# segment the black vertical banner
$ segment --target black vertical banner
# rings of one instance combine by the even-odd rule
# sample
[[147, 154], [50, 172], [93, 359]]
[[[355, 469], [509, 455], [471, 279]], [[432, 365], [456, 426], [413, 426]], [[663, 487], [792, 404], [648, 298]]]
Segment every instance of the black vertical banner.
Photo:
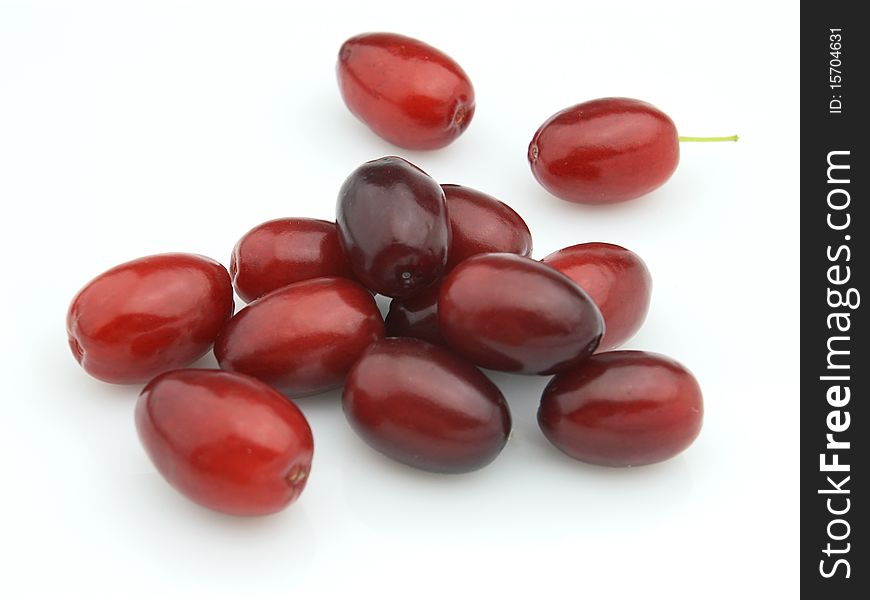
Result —
[[870, 536], [867, 532], [868, 472], [866, 464], [870, 455], [870, 416], [867, 409], [870, 359], [864, 302], [868, 267], [867, 242], [870, 232], [868, 212], [870, 171], [868, 159], [870, 112], [867, 46], [870, 24], [857, 14], [864, 4], [819, 1], [801, 4], [801, 167], [801, 448], [801, 589], [807, 598], [865, 599], [870, 589]]

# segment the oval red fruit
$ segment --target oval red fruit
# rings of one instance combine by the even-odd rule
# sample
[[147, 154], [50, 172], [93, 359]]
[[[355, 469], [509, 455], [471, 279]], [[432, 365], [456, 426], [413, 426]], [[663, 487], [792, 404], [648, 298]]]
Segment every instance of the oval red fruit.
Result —
[[340, 241], [357, 279], [372, 290], [390, 297], [410, 296], [435, 282], [442, 274], [446, 264], [450, 241], [450, 230], [443, 190], [434, 180], [416, 166], [399, 157], [385, 157], [363, 164], [348, 177], [340, 190], [337, 207], [337, 225]]
[[426, 341], [433, 344], [442, 345], [444, 342], [439, 329], [437, 313], [437, 304], [440, 286], [435, 284], [415, 295], [405, 298], [395, 298], [390, 302], [389, 311], [385, 320], [387, 334], [392, 337], [410, 337]]
[[676, 127], [667, 115], [648, 103], [628, 98], [603, 98], [572, 106], [550, 117], [536, 132], [529, 146], [528, 157], [534, 177], [552, 194], [564, 200], [587, 204], [603, 204], [627, 201], [646, 194], [659, 187], [672, 175], [679, 161], [679, 142]]
[[605, 322], [605, 334], [598, 348], [599, 352], [610, 350], [622, 344], [637, 332], [646, 318], [651, 299], [652, 279], [644, 262], [637, 254], [617, 245], [596, 242], [581, 244], [562, 249], [547, 256], [541, 261], [565, 274], [586, 291], [599, 309]]
[[447, 272], [465, 259], [477, 254], [492, 252], [507, 252], [523, 256], [530, 256], [532, 249], [532, 240], [530, 231], [523, 218], [506, 204], [487, 194], [465, 186], [448, 184], [440, 186], [444, 190], [452, 237], [448, 257]]
[[343, 395], [344, 411], [353, 429], [372, 447], [393, 459], [429, 471], [455, 473], [476, 470], [493, 461], [505, 445], [511, 429], [511, 419], [505, 400], [497, 387], [478, 370], [441, 348], [418, 340], [403, 338], [389, 338], [373, 344], [351, 370]]
[[273, 513], [295, 501], [305, 487], [311, 467], [313, 440], [307, 420], [295, 405], [268, 386], [250, 377], [214, 370], [187, 369], [165, 373], [152, 380], [140, 394], [135, 415], [137, 431], [145, 450], [160, 473], [173, 487], [193, 501], [214, 510], [234, 515], [249, 516]]
[[248, 374], [277, 388], [291, 397], [311, 395], [341, 386], [350, 368], [369, 344], [384, 336], [384, 324], [371, 293], [353, 281], [341, 278], [319, 278], [288, 285], [263, 296], [241, 310], [228, 322], [215, 343], [215, 355], [222, 369]]
[[640, 351], [618, 351], [596, 354], [578, 368], [555, 376], [544, 391], [538, 415], [538, 422], [545, 436], [558, 448], [573, 458], [586, 462], [609, 466], [639, 466], [667, 460], [686, 449], [696, 438], [702, 425], [703, 407], [702, 394], [695, 378], [684, 366], [665, 356]]
[[106, 382], [122, 384], [141, 383], [164, 371], [187, 366], [207, 352], [226, 321], [232, 316], [234, 304], [230, 278], [225, 268], [214, 260], [198, 255], [175, 253], [143, 257], [117, 266], [94, 278], [77, 293], [68, 310], [66, 324], [70, 347], [76, 359], [89, 374]]
[[351, 270], [339, 243], [335, 223], [311, 218], [283, 218], [269, 221], [254, 227], [240, 239], [233, 250], [229, 270], [237, 293], [246, 303], [280, 287], [305, 280], [328, 276], [351, 277]]
[[538, 261], [510, 254], [483, 254], [466, 259], [443, 280], [438, 301], [438, 317], [441, 333], [451, 348], [483, 367], [499, 370], [531, 374], [551, 374], [578, 365], [596, 349], [603, 334], [603, 323], [600, 313], [586, 293], [566, 276]]
[[351, 112], [382, 138], [403, 148], [421, 150], [441, 148], [449, 144], [467, 128], [473, 116], [475, 108], [474, 90], [467, 75], [455, 61], [441, 51], [413, 38], [391, 33], [367, 33], [350, 38], [341, 46], [337, 67], [338, 82], [341, 94]]

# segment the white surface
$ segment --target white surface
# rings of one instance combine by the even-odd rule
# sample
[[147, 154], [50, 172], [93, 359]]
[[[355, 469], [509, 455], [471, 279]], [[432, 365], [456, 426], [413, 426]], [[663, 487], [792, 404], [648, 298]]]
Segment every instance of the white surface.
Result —
[[[452, 2], [141, 2], [3, 2], [0, 6], [0, 185], [5, 305], [0, 317], [4, 387], [0, 511], [0, 596], [7, 598], [306, 598], [326, 596], [392, 598], [485, 597], [652, 598], [796, 597], [798, 545], [798, 11], [789, 2], [532, 2], [475, 7]], [[659, 351], [683, 361], [697, 374], [706, 396], [706, 423], [698, 442], [681, 457], [659, 466], [630, 470], [593, 469], [562, 456], [540, 435], [534, 417], [544, 378], [497, 375], [513, 411], [515, 430], [509, 445], [493, 465], [467, 477], [434, 476], [392, 463], [359, 442], [344, 422], [336, 393], [301, 401], [317, 438], [313, 476], [299, 503], [275, 517], [240, 521], [203, 510], [174, 492], [151, 467], [137, 441], [131, 415], [138, 389], [106, 385], [84, 375], [67, 350], [63, 319], [69, 301], [82, 283], [113, 264], [164, 250], [200, 252], [226, 262], [237, 237], [260, 221], [281, 216], [333, 217], [335, 192], [357, 164], [387, 154], [402, 154], [440, 180], [478, 187], [503, 199], [525, 217], [534, 235], [536, 257], [581, 241], [610, 241], [630, 247], [646, 259], [655, 280], [654, 298], [647, 324], [628, 347]], [[689, 135], [741, 134], [739, 144], [684, 144], [681, 166], [668, 185], [638, 202], [597, 210], [562, 203], [535, 184], [525, 160], [526, 145], [539, 123], [572, 103], [607, 95], [635, 96], [658, 105]], [[334, 79], [334, 58], [344, 38], [369, 30], [396, 31], [424, 39], [455, 57], [471, 76], [477, 92], [477, 113], [467, 133], [446, 150], [430, 153], [400, 151], [377, 138], [344, 109]]]

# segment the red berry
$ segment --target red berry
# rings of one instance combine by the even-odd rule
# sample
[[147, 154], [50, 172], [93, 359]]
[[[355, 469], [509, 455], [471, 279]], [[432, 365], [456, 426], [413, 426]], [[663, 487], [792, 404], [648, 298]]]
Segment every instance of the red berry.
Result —
[[395, 460], [429, 471], [456, 473], [479, 469], [494, 460], [506, 443], [511, 427], [510, 415], [504, 399], [497, 387], [478, 370], [439, 347], [417, 340], [391, 337], [373, 344], [351, 370], [343, 395], [344, 412], [355, 431], [372, 447]]
[[586, 293], [566, 276], [538, 261], [510, 254], [483, 254], [467, 259], [451, 272], [442, 283], [438, 303], [438, 317], [441, 333], [451, 348], [483, 367], [499, 370], [532, 374], [552, 374], [578, 365], [596, 349], [603, 334], [603, 323], [600, 313]]
[[215, 343], [215, 355], [222, 369], [251, 375], [277, 388], [291, 397], [311, 395], [341, 386], [349, 370], [369, 344], [384, 336], [384, 325], [380, 313], [370, 292], [352, 280], [332, 277], [307, 280], [278, 289], [256, 300], [241, 310], [228, 322]]
[[598, 348], [599, 352], [610, 350], [622, 344], [636, 333], [643, 323], [649, 309], [652, 285], [651, 277], [643, 260], [636, 254], [620, 246], [604, 243], [585, 243], [562, 249], [549, 255], [542, 262], [564, 273], [586, 291], [600, 310], [605, 323], [605, 334]]
[[310, 218], [283, 218], [262, 223], [245, 234], [235, 246], [230, 263], [230, 272], [236, 292], [246, 303], [278, 288], [304, 280], [328, 276], [351, 277], [351, 269], [339, 244], [337, 231], [334, 223]]
[[448, 145], [468, 127], [475, 110], [474, 92], [468, 77], [458, 64], [442, 52], [418, 40], [397, 34], [385, 33], [368, 33], [349, 38], [341, 47], [337, 67], [338, 83], [343, 98], [350, 111], [381, 137], [394, 144], [409, 149], [436, 149]]
[[76, 359], [89, 374], [104, 381], [121, 384], [141, 383], [164, 371], [187, 366], [207, 352], [224, 324], [232, 315], [234, 304], [230, 278], [225, 268], [211, 259], [197, 255], [176, 253], [143, 257], [117, 266], [96, 277], [80, 290], [69, 307], [66, 324], [70, 347]]
[[388, 313], [385, 320], [387, 334], [392, 337], [410, 337], [426, 341], [433, 344], [444, 345], [438, 324], [437, 305], [440, 285], [436, 284], [411, 297], [403, 298], [395, 298], [391, 301]]
[[521, 216], [507, 205], [493, 197], [472, 188], [449, 184], [440, 186], [444, 190], [452, 237], [448, 258], [447, 272], [472, 255], [490, 252], [508, 252], [522, 256], [530, 256], [532, 249], [532, 240], [530, 231]]
[[450, 231], [443, 190], [431, 177], [406, 160], [396, 157], [386, 157], [365, 163], [349, 176], [340, 190], [337, 208], [337, 225], [340, 241], [357, 279], [372, 290], [390, 297], [402, 297], [412, 295], [436, 281], [444, 272], [450, 241]]
[[676, 127], [667, 115], [648, 103], [628, 98], [602, 98], [573, 106], [551, 116], [536, 132], [529, 146], [528, 157], [534, 177], [552, 194], [564, 200], [587, 204], [604, 204], [626, 201], [648, 193], [664, 184], [676, 169], [679, 159], [679, 142]]
[[270, 387], [250, 377], [214, 370], [187, 369], [165, 373], [152, 380], [141, 393], [136, 408], [136, 425], [141, 442], [156, 468], [173, 487], [193, 501], [214, 510], [235, 515], [262, 515], [278, 511], [295, 501], [305, 487], [311, 467], [313, 442], [308, 422], [296, 406]]
[[609, 466], [638, 466], [663, 461], [680, 453], [692, 443], [700, 431], [703, 415], [702, 395], [696, 380], [684, 366], [665, 356], [640, 351], [619, 351], [596, 354], [578, 368], [556, 375], [545, 389], [538, 414], [538, 422], [545, 436], [558, 448], [573, 458], [586, 462]]

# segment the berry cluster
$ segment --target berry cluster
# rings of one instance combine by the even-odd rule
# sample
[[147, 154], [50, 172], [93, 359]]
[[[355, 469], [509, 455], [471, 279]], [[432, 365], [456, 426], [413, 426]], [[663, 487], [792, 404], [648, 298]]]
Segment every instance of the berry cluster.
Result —
[[[532, 236], [524, 220], [506, 204], [478, 190], [458, 185], [441, 185], [411, 162], [392, 156], [367, 162], [351, 173], [339, 190], [335, 222], [304, 218], [279, 218], [250, 229], [234, 247], [229, 269], [204, 256], [177, 253], [147, 256], [115, 267], [94, 278], [74, 297], [66, 318], [70, 347], [81, 366], [94, 377], [115, 384], [146, 383], [135, 410], [138, 435], [157, 469], [181, 493], [209, 508], [240, 516], [275, 513], [299, 497], [311, 472], [313, 437], [307, 421], [291, 399], [343, 387], [342, 405], [350, 425], [369, 445], [395, 460], [429, 471], [456, 473], [479, 469], [495, 459], [509, 439], [512, 418], [502, 393], [479, 368], [552, 377], [541, 398], [538, 420], [543, 434], [563, 452], [581, 461], [610, 466], [636, 466], [669, 459], [689, 446], [700, 431], [703, 409], [700, 387], [686, 368], [665, 356], [639, 351], [613, 351], [640, 329], [650, 304], [651, 277], [639, 255], [614, 244], [584, 243], [532, 260]], [[661, 185], [677, 167], [679, 140], [671, 119], [647, 103], [613, 97], [579, 104], [550, 117], [533, 137], [527, 153], [535, 178], [554, 195], [573, 202], [612, 203], [638, 197]], [[433, 149], [446, 146], [468, 128], [475, 111], [474, 92], [466, 73], [447, 55], [417, 40], [393, 34], [364, 34], [348, 40], [339, 50], [338, 83], [348, 108], [379, 135], [402, 148]], [[221, 370], [185, 368], [212, 349]], [[385, 321], [376, 305], [375, 293], [393, 298]], [[234, 292], [248, 305], [234, 313]]]

